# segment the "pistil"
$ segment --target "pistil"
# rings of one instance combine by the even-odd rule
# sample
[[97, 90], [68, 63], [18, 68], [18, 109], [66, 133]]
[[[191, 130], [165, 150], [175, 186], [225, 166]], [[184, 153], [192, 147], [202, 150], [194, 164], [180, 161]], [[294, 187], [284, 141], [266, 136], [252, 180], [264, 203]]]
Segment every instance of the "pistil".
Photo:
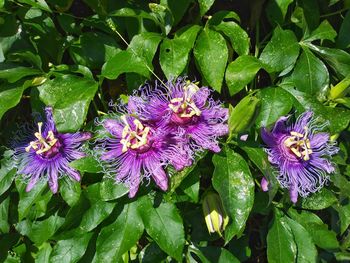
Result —
[[305, 134], [303, 134], [293, 131], [290, 132], [290, 136], [284, 141], [284, 145], [291, 150], [291, 152], [299, 158], [301, 158], [301, 157], [306, 161], [310, 160], [310, 156], [313, 152], [311, 148], [310, 141], [308, 138], [308, 129], [305, 125], [304, 130], [305, 130]]
[[36, 132], [35, 131], [34, 136], [38, 139], [34, 141], [31, 141], [27, 147], [25, 148], [26, 152], [29, 152], [31, 148], [33, 148], [37, 154], [41, 155], [42, 154], [49, 151], [57, 142], [58, 141], [55, 137], [53, 133], [54, 132], [50, 130], [47, 135], [45, 139], [42, 134], [42, 128], [43, 124], [44, 123], [40, 122], [38, 124], [38, 132]]

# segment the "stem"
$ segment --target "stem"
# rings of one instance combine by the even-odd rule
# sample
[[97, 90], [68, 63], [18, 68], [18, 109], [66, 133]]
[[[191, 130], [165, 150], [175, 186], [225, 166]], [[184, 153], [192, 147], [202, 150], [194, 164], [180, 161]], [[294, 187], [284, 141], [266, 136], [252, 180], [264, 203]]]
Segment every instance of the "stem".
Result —
[[344, 8], [342, 9], [341, 9], [337, 11], [331, 13], [325, 14], [320, 16], [320, 18], [323, 18], [339, 14], [349, 9], [350, 8]]

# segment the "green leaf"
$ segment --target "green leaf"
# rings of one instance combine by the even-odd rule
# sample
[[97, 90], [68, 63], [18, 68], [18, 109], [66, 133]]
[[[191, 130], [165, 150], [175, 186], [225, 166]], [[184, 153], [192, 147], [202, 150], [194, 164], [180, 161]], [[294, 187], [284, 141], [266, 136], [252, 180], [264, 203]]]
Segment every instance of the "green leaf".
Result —
[[73, 180], [66, 176], [60, 180], [60, 192], [63, 199], [70, 207], [74, 206], [78, 201], [80, 197], [81, 191], [81, 187], [80, 182]]
[[[320, 123], [330, 122], [329, 128], [332, 133], [337, 133], [345, 129], [349, 125], [350, 119], [350, 111], [345, 109], [339, 108], [334, 108], [325, 106], [321, 103], [313, 96], [296, 90], [291, 87], [287, 86], [283, 86], [284, 89], [291, 94], [294, 98], [294, 107], [301, 113], [307, 110], [311, 109], [314, 113], [319, 119]], [[335, 115], [338, 118], [334, 118]]]
[[231, 96], [239, 92], [248, 84], [253, 80], [257, 73], [261, 68], [262, 66], [259, 60], [252, 56], [244, 55], [239, 57], [234, 61], [229, 64], [227, 68], [225, 77], [228, 88]]
[[348, 11], [345, 16], [340, 28], [338, 37], [337, 42], [337, 46], [341, 49], [345, 49], [349, 47], [350, 43], [350, 36], [348, 33], [348, 29], [350, 26], [350, 11]]
[[350, 203], [344, 205], [339, 204], [335, 205], [335, 208], [338, 212], [340, 220], [340, 233], [342, 234], [346, 231], [350, 224]]
[[337, 198], [336, 197], [331, 191], [326, 189], [327, 188], [322, 188], [319, 192], [311, 194], [309, 197], [303, 199], [302, 202], [302, 206], [304, 209], [319, 210], [329, 207], [337, 202]]
[[189, 176], [186, 177], [181, 183], [179, 187], [181, 189], [182, 189], [185, 194], [191, 198], [193, 202], [197, 203], [199, 199], [199, 190], [200, 182], [199, 184], [200, 177], [200, 173], [198, 169], [196, 169], [192, 171]]
[[81, 172], [94, 173], [98, 173], [102, 172], [102, 167], [101, 167], [99, 162], [91, 156], [87, 156], [73, 161], [69, 163], [69, 166]]
[[327, 63], [337, 74], [340, 78], [344, 78], [348, 75], [350, 74], [350, 54], [342, 50], [338, 49], [323, 47], [314, 45], [310, 43], [303, 43], [305, 44], [310, 48], [321, 56]]
[[335, 39], [337, 35], [337, 33], [333, 28], [330, 23], [326, 20], [324, 20], [315, 30], [311, 32], [311, 34], [304, 40], [306, 41], [323, 40], [329, 40], [333, 42], [335, 42]]
[[256, 122], [258, 128], [264, 127], [268, 127], [277, 121], [280, 117], [285, 115], [289, 113], [292, 108], [293, 104], [293, 99], [290, 94], [281, 88], [277, 87], [271, 87], [265, 88], [260, 90], [261, 98], [261, 106], [259, 114], [257, 117]]
[[208, 11], [215, 1], [216, 0], [198, 0], [200, 11], [200, 16], [202, 16]]
[[26, 185], [19, 179], [17, 180], [16, 181], [16, 186], [19, 193], [18, 215], [20, 221], [27, 216], [32, 207], [36, 202], [40, 200], [41, 196], [45, 189], [47, 189], [47, 181], [45, 180], [39, 180], [36, 184], [34, 188], [29, 192], [25, 192]]
[[91, 207], [84, 213], [81, 223], [79, 227], [85, 232], [89, 232], [94, 229], [106, 218], [110, 215], [115, 206], [115, 203], [110, 203], [102, 201], [98, 201], [93, 203], [92, 203]]
[[299, 213], [293, 209], [289, 209], [288, 212], [292, 219], [296, 221], [301, 225], [308, 231], [314, 242], [318, 246], [324, 249], [335, 249], [339, 247], [339, 245], [336, 237], [336, 233], [330, 230], [328, 230], [328, 226], [322, 222], [322, 220], [316, 215], [310, 212], [304, 211]]
[[10, 225], [8, 221], [9, 214], [9, 210], [10, 198], [9, 195], [7, 198], [0, 203], [0, 233], [8, 233], [10, 228]]
[[20, 66], [20, 65], [5, 63], [1, 63], [0, 66], [0, 79], [6, 79], [9, 83], [13, 83], [25, 77], [29, 76], [43, 74], [40, 70], [32, 68]]
[[125, 204], [121, 213], [118, 217], [115, 222], [110, 225], [103, 228], [100, 233], [97, 239], [96, 244], [96, 253], [93, 262], [119, 262], [123, 254], [129, 250], [138, 241], [142, 234], [144, 229], [142, 221], [140, 216], [137, 210], [137, 202], [133, 202]]
[[35, 258], [35, 263], [45, 263], [49, 262], [50, 257], [52, 250], [52, 248], [50, 244], [48, 243], [43, 243], [40, 247], [38, 252]]
[[16, 169], [14, 168], [13, 157], [13, 151], [9, 150], [8, 150], [4, 152], [4, 157], [0, 162], [1, 166], [0, 171], [0, 195], [1, 195], [7, 191], [10, 187], [16, 175]]
[[54, 107], [54, 117], [57, 129], [61, 132], [76, 131], [81, 127], [85, 120], [90, 103], [94, 96], [97, 90], [98, 84], [93, 80], [70, 75], [62, 75], [64, 76], [59, 76], [52, 80], [47, 81], [38, 88], [40, 93], [40, 99], [47, 105]]
[[63, 263], [61, 262], [73, 263], [78, 262], [79, 259], [84, 255], [87, 248], [89, 242], [92, 236], [92, 233], [85, 233], [81, 235], [74, 235], [72, 238], [63, 240], [59, 240], [55, 246], [53, 248], [53, 252], [52, 250], [50, 261], [48, 262], [57, 263]]
[[206, 27], [203, 30], [198, 37], [194, 49], [194, 55], [198, 66], [201, 72], [204, 79], [208, 82], [209, 86], [213, 87], [216, 91], [221, 92], [222, 81], [224, 74], [228, 57], [228, 51], [225, 39], [221, 34]]
[[299, 45], [297, 41], [296, 37], [292, 31], [288, 30], [283, 30], [278, 26], [274, 31], [273, 36], [264, 49], [261, 54], [260, 59], [264, 64], [264, 67], [269, 73], [274, 72], [279, 72], [291, 68], [294, 64], [299, 54]]
[[270, 0], [267, 5], [266, 10], [267, 15], [272, 24], [276, 23], [277, 24], [283, 24], [284, 20], [285, 17], [288, 10], [289, 5], [294, 1], [292, 0]]
[[64, 218], [60, 217], [56, 215], [53, 215], [48, 218], [44, 220], [40, 221], [36, 221], [32, 223], [31, 222], [27, 220], [19, 222], [16, 227], [17, 231], [24, 235], [28, 236], [37, 246], [39, 246], [44, 242], [54, 235], [54, 234], [64, 222]]
[[100, 192], [101, 200], [106, 201], [114, 200], [119, 198], [123, 196], [129, 192], [129, 189], [125, 185], [120, 183], [116, 183], [115, 180], [111, 179], [107, 179], [103, 181], [102, 181], [100, 185]]
[[222, 154], [214, 154], [213, 161], [215, 168], [213, 175], [212, 181], [214, 189], [219, 193], [225, 209], [232, 223], [227, 226], [225, 232], [225, 239], [226, 243], [230, 241], [234, 235], [238, 234], [243, 230], [253, 205], [254, 199], [254, 182], [248, 166], [244, 159], [240, 155], [227, 147]]
[[153, 69], [153, 66], [152, 61], [155, 54], [157, 50], [159, 43], [162, 39], [161, 35], [157, 33], [149, 32], [145, 32], [140, 34], [133, 37], [128, 47], [128, 49], [144, 60], [151, 69]]
[[175, 205], [171, 203], [161, 203], [156, 208], [151, 197], [145, 196], [140, 198], [139, 213], [140, 213], [147, 232], [158, 245], [164, 251], [172, 257], [176, 259], [177, 261], [181, 261], [182, 257], [182, 253], [185, 243], [183, 222], [181, 217], [179, 214]]
[[167, 256], [167, 254], [160, 249], [158, 245], [154, 242], [152, 242], [146, 246], [139, 254], [139, 262], [146, 263], [162, 262], [162, 260], [165, 260]]
[[84, 65], [89, 67], [93, 69], [99, 68], [107, 61], [115, 55], [120, 51], [119, 46], [114, 38], [108, 35], [102, 33], [96, 32], [88, 32], [81, 34], [79, 40], [75, 43], [70, 46], [69, 51], [72, 57], [76, 64]]
[[23, 87], [22, 83], [16, 83], [12, 84], [4, 84], [0, 85], [0, 120], [4, 114], [10, 109], [17, 105], [20, 101], [22, 96], [23, 91]]
[[313, 241], [311, 237], [305, 228], [301, 225], [295, 221], [287, 217], [284, 217], [287, 223], [291, 230], [294, 237], [294, 240], [296, 244], [298, 252], [297, 255], [296, 262], [305, 262], [309, 263], [316, 262], [317, 254], [317, 250]]
[[102, 68], [102, 76], [103, 76], [109, 79], [117, 79], [120, 74], [124, 73], [128, 73], [132, 72], [137, 73], [148, 78], [150, 77], [150, 73], [145, 60], [139, 57], [129, 50], [121, 51], [114, 56], [105, 63]]
[[295, 86], [298, 90], [305, 92], [311, 95], [315, 95], [321, 98], [325, 98], [328, 91], [329, 81], [329, 74], [327, 68], [322, 61], [310, 52], [308, 48], [304, 48], [303, 51], [296, 64], [294, 70], [292, 74], [292, 79]]
[[275, 263], [284, 262], [295, 262], [297, 254], [297, 249], [292, 232], [290, 228], [286, 222], [285, 218], [275, 215], [272, 226], [269, 230], [267, 237], [267, 254], [268, 262], [272, 263], [277, 262]]
[[241, 56], [244, 55], [248, 55], [249, 51], [250, 42], [249, 37], [246, 31], [240, 27], [237, 23], [236, 23], [232, 21], [228, 22], [222, 22], [218, 25], [214, 27], [217, 31], [220, 31], [224, 33], [229, 39], [231, 43], [233, 48], [237, 54]]
[[167, 79], [178, 77], [184, 70], [188, 62], [189, 54], [194, 44], [197, 35], [200, 28], [197, 24], [192, 26], [181, 30], [181, 34], [175, 35], [174, 39], [164, 39], [160, 46], [160, 53], [159, 58], [161, 67]]

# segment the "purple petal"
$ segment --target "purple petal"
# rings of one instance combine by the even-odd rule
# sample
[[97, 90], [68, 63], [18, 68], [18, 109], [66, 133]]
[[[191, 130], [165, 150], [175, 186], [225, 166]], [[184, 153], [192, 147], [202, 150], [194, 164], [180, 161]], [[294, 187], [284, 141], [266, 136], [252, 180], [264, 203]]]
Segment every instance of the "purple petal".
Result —
[[286, 128], [285, 124], [288, 119], [288, 117], [287, 116], [283, 116], [279, 118], [276, 122], [273, 129], [272, 128], [272, 133], [284, 133], [286, 132]]
[[31, 177], [29, 182], [26, 188], [26, 192], [28, 192], [32, 190], [36, 183], [37, 183], [40, 176], [40, 175], [39, 171], [38, 173], [36, 173]]
[[45, 131], [46, 135], [48, 131], [53, 131], [55, 133], [57, 132], [53, 116], [53, 111], [52, 107], [48, 106], [45, 109], [46, 120], [45, 125]]
[[329, 134], [327, 133], [318, 133], [314, 135], [310, 139], [310, 145], [312, 149], [317, 149], [322, 147], [328, 143], [329, 138]]
[[266, 128], [262, 128], [261, 131], [261, 137], [264, 142], [264, 143], [270, 147], [275, 146], [277, 142], [275, 137], [274, 137], [272, 133], [269, 132]]
[[50, 170], [49, 168], [48, 175], [48, 180], [49, 186], [53, 194], [57, 193], [58, 187], [58, 172], [56, 167], [52, 166]]
[[121, 137], [122, 132], [123, 130], [123, 126], [116, 120], [111, 119], [107, 119], [103, 121], [103, 125], [106, 130], [112, 135], [117, 137]]
[[266, 192], [267, 190], [268, 192], [268, 184], [269, 184], [266, 178], [264, 176], [261, 181], [261, 185], [262, 191]]
[[291, 185], [289, 189], [290, 197], [290, 199], [294, 204], [297, 203], [298, 197], [298, 191], [296, 187], [294, 186], [296, 185]]
[[160, 167], [159, 167], [153, 171], [152, 176], [153, 180], [154, 180], [158, 187], [164, 191], [166, 191], [168, 188], [168, 179], [166, 174], [162, 168]]

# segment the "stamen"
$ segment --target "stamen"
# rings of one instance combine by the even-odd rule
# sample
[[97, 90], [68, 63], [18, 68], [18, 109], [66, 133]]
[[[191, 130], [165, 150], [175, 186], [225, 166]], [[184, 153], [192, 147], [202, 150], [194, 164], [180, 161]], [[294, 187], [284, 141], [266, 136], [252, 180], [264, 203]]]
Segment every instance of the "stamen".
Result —
[[[136, 125], [135, 130], [132, 130], [128, 123], [124, 128], [122, 134], [122, 140], [120, 140], [120, 142], [123, 146], [122, 151], [123, 153], [127, 151], [129, 148], [133, 149], [137, 149], [145, 145], [147, 145], [147, 137], [150, 131], [150, 127], [145, 127], [139, 120], [135, 119], [134, 119], [133, 123]], [[136, 142], [132, 142], [133, 139], [136, 139]], [[126, 117], [124, 120], [126, 121]]]
[[53, 131], [50, 130], [45, 139], [42, 135], [42, 128], [43, 124], [44, 123], [40, 122], [38, 124], [38, 132], [35, 132], [34, 135], [37, 139], [36, 141], [31, 141], [27, 147], [25, 148], [26, 152], [29, 152], [32, 147], [35, 150], [36, 154], [40, 154], [44, 153], [48, 151], [56, 144], [58, 140], [55, 137]]
[[292, 131], [290, 133], [291, 136], [284, 140], [284, 145], [292, 151], [298, 158], [303, 157], [303, 160], [307, 161], [310, 160], [310, 156], [313, 152], [311, 148], [310, 140], [307, 138], [308, 134], [308, 127], [306, 126], [304, 127], [305, 133], [306, 134], [302, 134], [298, 132]]

